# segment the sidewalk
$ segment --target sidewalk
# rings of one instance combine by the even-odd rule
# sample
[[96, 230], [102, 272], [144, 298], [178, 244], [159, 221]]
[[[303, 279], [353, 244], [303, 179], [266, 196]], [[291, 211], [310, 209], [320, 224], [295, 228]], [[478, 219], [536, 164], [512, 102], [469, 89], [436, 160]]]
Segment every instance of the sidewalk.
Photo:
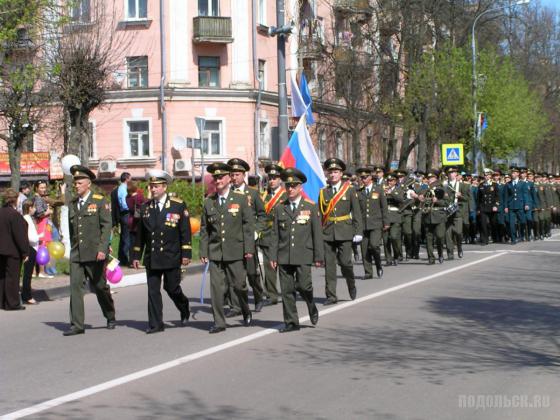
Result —
[[[64, 298], [70, 296], [69, 279], [69, 275], [58, 275], [51, 279], [39, 278], [33, 278], [32, 282], [33, 296], [37, 301], [46, 301]], [[118, 284], [110, 284], [111, 288], [120, 288], [146, 283], [146, 272], [144, 268], [137, 270], [127, 268], [123, 268], [123, 278]], [[193, 263], [186, 268], [184, 275], [201, 274], [204, 270], [204, 265], [200, 263]]]

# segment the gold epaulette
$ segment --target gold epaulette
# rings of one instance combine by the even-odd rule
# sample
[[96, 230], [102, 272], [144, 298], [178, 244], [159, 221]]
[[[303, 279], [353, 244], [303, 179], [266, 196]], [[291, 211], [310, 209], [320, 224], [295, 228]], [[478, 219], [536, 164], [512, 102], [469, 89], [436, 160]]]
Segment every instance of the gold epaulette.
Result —
[[245, 192], [244, 191], [236, 190], [232, 191], [235, 193], [237, 193], [243, 195], [245, 195]]
[[187, 244], [186, 245], [182, 245], [182, 249], [188, 250], [192, 249], [192, 246]]
[[99, 194], [93, 194], [92, 197], [94, 199], [103, 199], [104, 197], [103, 195]]
[[304, 201], [313, 205], [315, 205], [315, 202], [307, 198], [305, 198]]
[[170, 197], [170, 201], [171, 201], [179, 203], [183, 203], [183, 200], [177, 197]]

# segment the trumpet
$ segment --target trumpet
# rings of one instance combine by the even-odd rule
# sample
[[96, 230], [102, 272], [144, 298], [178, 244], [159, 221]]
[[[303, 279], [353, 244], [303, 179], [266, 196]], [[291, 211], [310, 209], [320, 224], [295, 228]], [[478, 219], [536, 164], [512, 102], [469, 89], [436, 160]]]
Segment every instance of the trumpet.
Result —
[[433, 199], [436, 198], [440, 200], [445, 196], [445, 192], [438, 184], [429, 188], [427, 192], [423, 194], [424, 200], [420, 204], [420, 208], [423, 213], [430, 213], [433, 209], [435, 204]]

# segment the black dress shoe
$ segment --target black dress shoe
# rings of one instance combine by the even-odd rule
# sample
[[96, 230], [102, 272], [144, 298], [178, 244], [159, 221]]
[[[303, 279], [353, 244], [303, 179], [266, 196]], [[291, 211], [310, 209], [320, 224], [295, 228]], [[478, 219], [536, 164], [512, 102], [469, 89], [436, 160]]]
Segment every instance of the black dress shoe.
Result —
[[4, 310], [11, 311], [26, 310], [26, 307], [22, 305], [12, 308], [7, 308]]
[[215, 325], [209, 329], [209, 333], [212, 334], [214, 334], [222, 332], [226, 330], [226, 328], [224, 327], [219, 327]]
[[428, 264], [430, 265], [434, 265], [435, 263], [435, 259], [431, 258], [428, 260]]
[[335, 298], [329, 298], [322, 304], [325, 306], [332, 305], [337, 303], [337, 299]]
[[461, 249], [459, 250], [458, 251], [458, 258], [461, 258], [459, 259], [463, 258], [463, 250]]
[[377, 276], [379, 279], [383, 277], [383, 269], [381, 266], [376, 269], [377, 273]]
[[517, 241], [513, 240], [511, 241], [511, 245], [516, 245]]
[[264, 300], [262, 300], [258, 302], [255, 305], [255, 312], [260, 312], [262, 309], [264, 305]]
[[369, 275], [365, 275], [363, 278], [363, 280], [373, 279], [373, 275], [371, 274], [367, 274]]
[[225, 317], [227, 318], [231, 318], [236, 317], [241, 315], [241, 311], [235, 310], [230, 310], [226, 313]]
[[454, 256], [452, 254], [448, 254], [447, 259], [450, 260], [454, 260]]
[[319, 315], [318, 309], [314, 303], [312, 303], [312, 305], [310, 309], [310, 320], [312, 324], [312, 325], [316, 325], [318, 323]]
[[149, 328], [146, 330], [146, 334], [153, 334], [157, 333], [162, 332], [166, 329], [165, 328], [162, 324], [162, 326], [153, 328]]
[[444, 261], [443, 256], [439, 256], [438, 260], [440, 264], [443, 264]]
[[181, 326], [183, 326], [187, 325], [187, 323], [190, 317], [190, 312], [191, 311], [187, 310], [183, 312], [181, 312], [181, 318], [180, 322]]
[[243, 322], [246, 327], [250, 326], [252, 322], [252, 314], [249, 310], [248, 314], [243, 315]]
[[300, 330], [300, 327], [292, 324], [289, 324], [279, 330], [280, 333], [284, 333], [296, 331]]
[[397, 266], [398, 264], [397, 260], [393, 260], [391, 265], [393, 266]]
[[403, 261], [403, 256], [402, 255], [398, 257], [398, 261], [401, 262]]
[[73, 336], [83, 334], [86, 332], [83, 330], [72, 328], [70, 328], [70, 329], [63, 332], [63, 336]]
[[352, 287], [354, 288], [349, 289], [349, 295], [351, 299], [351, 300], [355, 300], [357, 294], [357, 290], [356, 287]]
[[388, 267], [393, 265], [392, 261], [387, 261], [385, 265]]
[[107, 329], [111, 330], [115, 329], [116, 325], [116, 320], [112, 319], [114, 320], [108, 320], [107, 323]]

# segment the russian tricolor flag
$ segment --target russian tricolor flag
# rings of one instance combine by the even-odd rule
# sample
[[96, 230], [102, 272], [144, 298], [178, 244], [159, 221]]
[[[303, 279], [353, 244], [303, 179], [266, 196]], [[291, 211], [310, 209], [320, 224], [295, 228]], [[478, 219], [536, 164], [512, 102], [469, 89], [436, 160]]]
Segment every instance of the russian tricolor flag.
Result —
[[326, 181], [323, 170], [306, 126], [306, 114], [304, 113], [300, 119], [291, 137], [285, 150], [280, 159], [280, 163], [284, 168], [291, 167], [295, 167], [304, 173], [307, 177], [307, 181], [303, 186], [303, 190], [305, 197], [313, 201], [317, 202], [321, 188], [325, 187]]

